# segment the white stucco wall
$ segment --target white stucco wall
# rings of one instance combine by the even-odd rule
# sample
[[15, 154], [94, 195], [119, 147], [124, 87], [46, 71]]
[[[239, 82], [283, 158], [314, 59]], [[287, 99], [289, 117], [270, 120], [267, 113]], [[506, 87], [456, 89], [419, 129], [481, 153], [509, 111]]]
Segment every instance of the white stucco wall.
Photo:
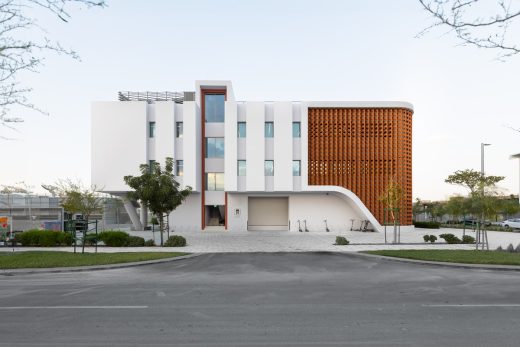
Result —
[[166, 156], [167, 157], [174, 158], [175, 150], [174, 151], [175, 137], [175, 122], [174, 107], [175, 103], [171, 101], [165, 101], [163, 102], [157, 102], [154, 104], [155, 108], [155, 120], [156, 124], [155, 131], [155, 160], [164, 166]]
[[192, 193], [181, 206], [178, 207], [170, 216], [170, 227], [176, 231], [191, 232], [195, 232], [200, 231], [201, 215], [200, 211], [201, 209], [201, 193]]
[[225, 138], [224, 142], [225, 148], [225, 173], [224, 177], [225, 183], [225, 191], [237, 191], [237, 156], [238, 152], [237, 145], [237, 104], [233, 101], [229, 101], [225, 103]]
[[247, 102], [246, 107], [246, 152], [247, 164], [246, 186], [248, 191], [265, 191], [264, 161], [265, 149], [264, 124], [264, 102]]
[[293, 147], [292, 134], [292, 102], [275, 102], [273, 106], [274, 110], [274, 191], [291, 191], [293, 187], [292, 172], [292, 151]]
[[184, 102], [183, 107], [183, 146], [184, 174], [183, 181], [185, 186], [191, 186], [194, 191], [200, 191], [199, 177], [200, 175], [200, 158], [201, 154], [200, 149], [200, 122], [198, 109], [195, 102]]
[[360, 219], [366, 219], [358, 213], [342, 198], [331, 194], [322, 193], [316, 194], [303, 194], [293, 194], [289, 196], [289, 219], [291, 222], [291, 230], [298, 231], [298, 225], [297, 221], [300, 220], [303, 230], [303, 220], [307, 220], [307, 228], [311, 231], [325, 231], [325, 224], [324, 220], [327, 219], [328, 228], [332, 231], [337, 232], [349, 230], [351, 225], [351, 219], [355, 219], [358, 226]]
[[123, 180], [124, 175], [139, 175], [139, 165], [147, 162], [147, 143], [148, 139], [147, 106], [146, 102], [126, 102], [110, 101], [108, 102], [93, 102], [91, 106], [91, 182], [101, 190], [108, 192], [124, 192], [130, 190]]

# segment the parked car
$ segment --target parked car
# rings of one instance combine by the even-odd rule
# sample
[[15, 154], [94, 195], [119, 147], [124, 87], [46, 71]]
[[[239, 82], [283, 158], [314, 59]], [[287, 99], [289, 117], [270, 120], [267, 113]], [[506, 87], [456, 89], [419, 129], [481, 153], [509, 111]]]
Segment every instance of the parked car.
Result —
[[520, 229], [520, 218], [516, 218], [514, 219], [509, 219], [502, 222], [501, 223], [502, 226], [506, 228], [519, 229]]

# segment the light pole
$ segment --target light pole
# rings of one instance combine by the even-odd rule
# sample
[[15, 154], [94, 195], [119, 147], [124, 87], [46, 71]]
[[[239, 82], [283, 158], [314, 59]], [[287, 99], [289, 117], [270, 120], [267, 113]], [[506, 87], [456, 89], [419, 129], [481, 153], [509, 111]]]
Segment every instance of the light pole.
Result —
[[481, 174], [483, 175], [485, 174], [484, 167], [484, 150], [485, 146], [490, 146], [490, 144], [485, 143], [481, 143]]
[[[520, 153], [512, 155], [511, 154], [510, 159], [519, 159], [519, 165], [520, 163]], [[519, 172], [519, 204], [520, 202], [520, 170]]]
[[[485, 246], [489, 251], [489, 245], [488, 241], [487, 232], [485, 229], [481, 229], [484, 221], [484, 216], [482, 212], [480, 216], [480, 221], [477, 228], [476, 235], [476, 249], [478, 249], [480, 243], [483, 251]], [[484, 150], [486, 146], [490, 146], [490, 144], [485, 143], [481, 143], [481, 175], [483, 180], [485, 175], [484, 164]], [[482, 184], [481, 191], [482, 199], [484, 196], [484, 185]]]

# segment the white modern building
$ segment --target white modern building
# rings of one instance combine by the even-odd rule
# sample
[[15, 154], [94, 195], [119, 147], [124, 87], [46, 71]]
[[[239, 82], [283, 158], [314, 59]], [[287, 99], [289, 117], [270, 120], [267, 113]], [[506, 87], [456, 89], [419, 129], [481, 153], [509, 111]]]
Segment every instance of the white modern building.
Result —
[[[218, 229], [232, 231], [254, 230], [337, 231], [360, 228], [362, 221], [368, 221], [371, 228], [379, 231], [385, 219], [385, 211], [378, 199], [389, 180], [394, 177], [406, 190], [401, 212], [401, 225], [411, 225], [411, 131], [412, 105], [405, 102], [292, 102], [288, 101], [264, 102], [236, 101], [231, 81], [196, 81], [195, 92], [173, 93], [169, 92], [153, 93], [120, 92], [118, 101], [92, 102], [92, 183], [105, 192], [124, 197], [130, 188], [124, 184], [123, 176], [139, 174], [139, 165], [153, 161], [164, 163], [166, 157], [174, 158], [176, 177], [181, 186], [192, 186], [193, 192], [183, 204], [170, 215], [170, 227], [176, 231], [201, 231]], [[147, 222], [145, 209], [138, 215], [139, 202], [126, 200], [125, 205], [135, 228], [140, 230]]]

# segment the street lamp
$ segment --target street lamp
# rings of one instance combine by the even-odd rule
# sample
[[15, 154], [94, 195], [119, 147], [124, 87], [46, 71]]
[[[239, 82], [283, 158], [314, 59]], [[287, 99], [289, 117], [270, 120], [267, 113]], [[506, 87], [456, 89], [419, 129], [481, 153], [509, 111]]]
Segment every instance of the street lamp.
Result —
[[485, 172], [484, 169], [484, 150], [485, 146], [489, 146], [492, 144], [482, 143], [481, 144], [481, 173], [483, 176]]
[[[510, 156], [510, 159], [519, 159], [519, 165], [520, 163], [520, 153], [516, 154], [514, 154]], [[520, 182], [519, 184], [519, 204], [520, 202]], [[519, 182], [520, 180], [520, 170], [519, 172]]]

